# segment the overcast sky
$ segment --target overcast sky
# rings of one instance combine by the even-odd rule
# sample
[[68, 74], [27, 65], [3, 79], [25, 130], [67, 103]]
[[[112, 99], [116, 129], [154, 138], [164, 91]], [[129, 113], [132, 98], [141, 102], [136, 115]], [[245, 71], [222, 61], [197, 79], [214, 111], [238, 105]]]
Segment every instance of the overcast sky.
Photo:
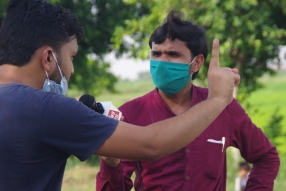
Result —
[[149, 60], [144, 60], [146, 61], [139, 60], [129, 59], [124, 56], [122, 58], [118, 59], [115, 58], [113, 54], [109, 54], [109, 55], [105, 57], [105, 60], [110, 62], [111, 63], [111, 67], [110, 71], [116, 76], [122, 78], [120, 79], [125, 79], [134, 80], [138, 77], [138, 73], [143, 72], [149, 72]]

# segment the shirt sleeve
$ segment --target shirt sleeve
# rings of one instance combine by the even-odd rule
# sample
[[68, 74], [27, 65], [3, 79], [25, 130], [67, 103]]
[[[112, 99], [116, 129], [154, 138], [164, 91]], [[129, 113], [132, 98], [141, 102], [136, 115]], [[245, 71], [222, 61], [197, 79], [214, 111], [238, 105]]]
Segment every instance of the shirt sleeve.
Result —
[[48, 152], [52, 155], [61, 155], [65, 156], [70, 155], [74, 155], [82, 161], [84, 161], [96, 152], [111, 135], [118, 125], [118, 120], [112, 119], [98, 113], [92, 110], [76, 100], [55, 94], [53, 94], [46, 105], [41, 119], [39, 131], [43, 145], [45, 145], [46, 152]]
[[278, 172], [280, 164], [280, 160], [276, 148], [270, 142], [263, 132], [254, 124], [241, 106], [239, 105], [237, 101], [233, 101], [231, 105], [232, 130], [231, 134], [232, 140], [231, 145], [239, 149], [242, 156], [248, 163], [252, 163], [253, 167], [250, 173], [247, 183], [245, 191], [273, 191], [274, 181]]
[[108, 166], [101, 158], [100, 165], [100, 171], [97, 173], [96, 178], [96, 191], [129, 191], [132, 189], [133, 185], [131, 178], [130, 178], [135, 169], [136, 162], [134, 161], [128, 160], [120, 161], [122, 162], [117, 165], [119, 166], [114, 167]]

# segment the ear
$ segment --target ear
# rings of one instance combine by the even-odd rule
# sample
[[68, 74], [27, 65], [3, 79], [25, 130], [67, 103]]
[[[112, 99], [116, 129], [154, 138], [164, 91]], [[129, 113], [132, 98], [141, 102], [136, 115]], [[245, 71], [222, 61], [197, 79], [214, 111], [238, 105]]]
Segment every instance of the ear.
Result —
[[198, 54], [200, 55], [197, 55], [194, 61], [191, 65], [191, 72], [194, 73], [199, 71], [199, 70], [202, 66], [205, 60], [204, 59], [203, 55], [202, 54]]
[[41, 64], [46, 71], [49, 72], [51, 69], [52, 58], [50, 57], [52, 57], [51, 52], [52, 54], [52, 49], [49, 47], [45, 48], [42, 52], [42, 55]]

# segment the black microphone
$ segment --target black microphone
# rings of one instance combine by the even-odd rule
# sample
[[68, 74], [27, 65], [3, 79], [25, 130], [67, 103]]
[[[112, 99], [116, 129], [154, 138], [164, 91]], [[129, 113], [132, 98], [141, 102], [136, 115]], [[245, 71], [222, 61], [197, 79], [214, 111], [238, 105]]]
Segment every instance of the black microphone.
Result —
[[90, 108], [96, 112], [100, 113], [101, 114], [105, 113], [104, 112], [104, 109], [101, 103], [100, 102], [96, 102], [95, 98], [93, 96], [86, 94], [84, 95], [82, 95], [79, 100], [81, 102], [85, 105]]

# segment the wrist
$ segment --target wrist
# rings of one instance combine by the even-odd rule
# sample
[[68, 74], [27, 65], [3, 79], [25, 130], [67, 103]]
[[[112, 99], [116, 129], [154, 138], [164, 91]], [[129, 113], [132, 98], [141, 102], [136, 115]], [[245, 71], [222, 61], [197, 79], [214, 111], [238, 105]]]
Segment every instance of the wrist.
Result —
[[106, 165], [110, 166], [111, 167], [117, 167], [120, 162], [120, 159], [107, 157], [102, 157], [102, 158]]
[[206, 99], [213, 102], [217, 105], [217, 106], [225, 108], [230, 102], [229, 101], [229, 100], [223, 97], [217, 97], [219, 96], [210, 97], [210, 96]]

